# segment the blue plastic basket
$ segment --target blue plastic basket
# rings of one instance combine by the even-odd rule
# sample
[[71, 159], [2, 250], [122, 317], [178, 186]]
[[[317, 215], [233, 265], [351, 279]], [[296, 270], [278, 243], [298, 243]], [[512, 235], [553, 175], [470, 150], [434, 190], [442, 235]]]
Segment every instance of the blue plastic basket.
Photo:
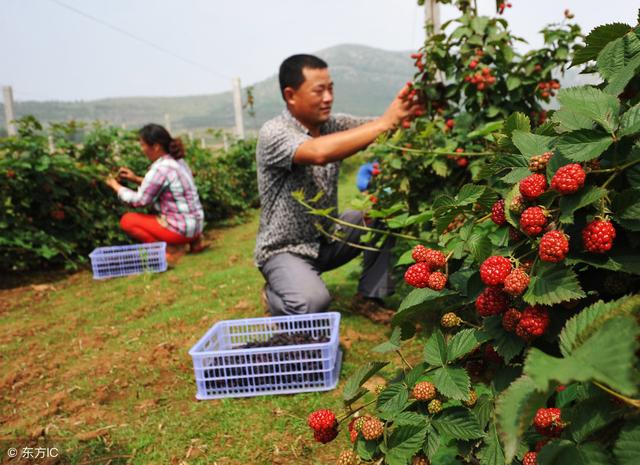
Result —
[[166, 258], [166, 242], [157, 242], [155, 243], [150, 243], [122, 246], [100, 247], [93, 250], [89, 255], [92, 266], [94, 279], [103, 279], [113, 277], [118, 277], [143, 273], [148, 272], [161, 272], [166, 271], [167, 267]]
[[[219, 321], [189, 351], [193, 361], [197, 391], [196, 398], [201, 400], [231, 397], [242, 397], [330, 390], [336, 387], [339, 377], [342, 354], [339, 350], [339, 330], [340, 314], [336, 312], [301, 315]], [[265, 342], [278, 335], [304, 336], [315, 339], [326, 338], [326, 342], [268, 347], [240, 348], [248, 343]]]

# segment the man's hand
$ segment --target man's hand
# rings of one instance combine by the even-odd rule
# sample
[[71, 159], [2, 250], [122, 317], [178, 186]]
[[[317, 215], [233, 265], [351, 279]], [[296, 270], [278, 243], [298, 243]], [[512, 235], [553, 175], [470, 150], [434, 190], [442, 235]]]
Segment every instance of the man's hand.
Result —
[[411, 118], [423, 112], [424, 106], [420, 103], [414, 100], [412, 94], [410, 87], [410, 83], [407, 83], [399, 92], [381, 117], [387, 126], [388, 124], [388, 129], [392, 129], [396, 127], [403, 121]]

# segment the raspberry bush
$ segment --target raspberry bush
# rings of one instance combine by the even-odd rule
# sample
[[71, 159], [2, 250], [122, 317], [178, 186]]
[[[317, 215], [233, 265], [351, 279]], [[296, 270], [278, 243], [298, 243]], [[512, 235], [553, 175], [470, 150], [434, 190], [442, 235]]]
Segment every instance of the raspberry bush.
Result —
[[[502, 18], [476, 17], [470, 2], [456, 1], [464, 14], [446, 34], [434, 36], [414, 58], [419, 64], [414, 87], [424, 96], [428, 110], [374, 150], [384, 171], [376, 179], [378, 202], [369, 214], [385, 222], [399, 240], [399, 272], [406, 273], [406, 295], [395, 316], [390, 340], [373, 349], [374, 359], [358, 369], [344, 386], [345, 420], [355, 413], [379, 419], [378, 437], [357, 435], [352, 448], [363, 462], [405, 465], [424, 459], [433, 464], [628, 465], [640, 463], [640, 376], [638, 355], [640, 348], [640, 28], [616, 23], [595, 28], [578, 48], [573, 43], [578, 31], [567, 23], [544, 30], [549, 48], [524, 60], [503, 56], [511, 37]], [[602, 85], [560, 89], [550, 73], [567, 60], [601, 76]], [[429, 329], [422, 359], [409, 363], [402, 354], [402, 342], [415, 334], [417, 325]], [[381, 392], [365, 390], [363, 383], [397, 359], [397, 368]], [[444, 287], [429, 288], [429, 279], [437, 270], [427, 260], [427, 249], [439, 252], [446, 258], [437, 271], [447, 278]], [[557, 94], [560, 109], [543, 114], [540, 104], [552, 95]], [[463, 155], [471, 161], [463, 170], [455, 160]], [[433, 78], [440, 71], [447, 78], [443, 81]]]

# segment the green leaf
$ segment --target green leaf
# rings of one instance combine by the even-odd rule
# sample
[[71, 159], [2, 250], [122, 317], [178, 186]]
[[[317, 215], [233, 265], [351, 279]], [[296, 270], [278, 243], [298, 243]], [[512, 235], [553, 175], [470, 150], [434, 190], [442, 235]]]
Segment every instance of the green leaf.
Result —
[[638, 295], [624, 297], [615, 301], [605, 303], [602, 301], [595, 302], [567, 321], [560, 335], [560, 349], [563, 355], [567, 356], [584, 343], [602, 324], [606, 320], [620, 315], [640, 313], [640, 296]]
[[627, 395], [633, 395], [637, 392], [636, 375], [634, 370], [635, 354], [639, 343], [634, 339], [638, 336], [639, 328], [634, 319], [630, 317], [617, 317], [604, 322], [601, 328], [582, 345], [575, 350], [569, 356], [562, 359], [550, 356], [535, 348], [531, 349], [525, 363], [524, 371], [534, 382], [537, 388], [546, 391], [552, 381], [564, 384], [576, 381], [597, 381], [606, 384], [615, 390]]
[[637, 54], [630, 62], [616, 72], [610, 79], [610, 81], [605, 90], [608, 94], [615, 95], [622, 93], [629, 82], [636, 74], [638, 67], [640, 67], [640, 54]]
[[633, 135], [640, 132], [640, 104], [637, 104], [629, 109], [622, 115], [620, 123], [620, 131], [619, 133], [620, 137], [626, 136]]
[[531, 126], [529, 117], [523, 113], [517, 112], [510, 115], [505, 121], [504, 126], [505, 134], [510, 137], [512, 136], [514, 131], [517, 130], [524, 132], [531, 132]]
[[598, 187], [592, 186], [588, 186], [576, 193], [577, 194], [562, 196], [559, 203], [561, 214], [559, 220], [561, 223], [568, 224], [573, 224], [575, 211], [592, 204], [603, 198], [606, 194], [608, 190]]
[[400, 349], [401, 335], [401, 328], [396, 326], [393, 330], [389, 340], [376, 346], [372, 350], [373, 352], [384, 353], [396, 351]]
[[613, 23], [599, 26], [592, 30], [585, 39], [586, 47], [577, 51], [574, 55], [573, 61], [571, 66], [575, 66], [597, 58], [599, 53], [608, 43], [625, 35], [632, 27], [622, 23]]
[[489, 429], [485, 442], [486, 446], [480, 451], [481, 456], [480, 465], [505, 465], [505, 457], [504, 452], [500, 443], [495, 423], [492, 423]]
[[467, 139], [472, 139], [485, 136], [499, 130], [503, 127], [503, 121], [493, 121], [488, 123], [487, 123], [481, 128], [471, 132], [466, 135]]
[[502, 181], [508, 184], [513, 184], [518, 182], [531, 174], [531, 172], [528, 167], [519, 167], [513, 169], [508, 173], [501, 178]]
[[456, 439], [465, 440], [469, 440], [479, 438], [484, 436], [484, 432], [480, 428], [476, 418], [466, 409], [461, 407], [447, 408], [433, 417], [432, 422], [433, 426], [437, 429], [440, 434], [449, 436]]
[[624, 426], [614, 446], [614, 454], [618, 462], [618, 465], [636, 465], [640, 464], [640, 424], [636, 423], [628, 424]]
[[392, 321], [393, 325], [398, 325], [415, 317], [422, 311], [438, 312], [440, 308], [444, 306], [451, 299], [455, 299], [456, 292], [448, 289], [444, 289], [440, 291], [436, 291], [426, 288], [424, 289], [414, 289], [408, 294], [402, 302]]
[[406, 411], [408, 412], [403, 412], [393, 417], [393, 421], [395, 425], [402, 426], [410, 425], [415, 426], [426, 427], [429, 423], [428, 418], [426, 415], [415, 412]]
[[597, 58], [597, 63], [598, 69], [602, 77], [606, 80], [611, 80], [612, 76], [622, 69], [634, 56], [640, 52], [640, 40], [633, 31], [624, 35], [624, 36], [610, 42], [602, 49]]
[[522, 82], [520, 78], [514, 75], [511, 75], [507, 77], [507, 82], [506, 80], [507, 88], [510, 92], [511, 91], [517, 88], [521, 85]]
[[362, 435], [358, 435], [355, 446], [357, 454], [364, 460], [372, 460], [375, 455], [379, 453], [379, 449], [377, 441], [368, 441], [363, 438]]
[[640, 188], [631, 188], [633, 189], [628, 189], [615, 196], [612, 206], [616, 221], [627, 229], [634, 231], [640, 230], [639, 218], [640, 208]]
[[517, 355], [521, 353], [525, 346], [524, 340], [513, 333], [507, 332], [502, 325], [502, 316], [493, 316], [484, 319], [484, 333], [486, 337], [492, 339], [494, 348], [504, 359], [507, 364]]
[[409, 396], [408, 388], [402, 383], [399, 383], [390, 385], [381, 392], [377, 400], [377, 407], [379, 411], [388, 415], [396, 415], [402, 412], [406, 407]]
[[598, 157], [614, 142], [610, 136], [599, 131], [582, 129], [566, 133], [559, 137], [557, 143], [557, 148], [562, 155], [571, 161], [578, 162], [588, 161]]
[[431, 336], [426, 343], [424, 351], [425, 361], [431, 365], [436, 366], [441, 366], [446, 364], [448, 359], [446, 344], [443, 333], [438, 329]]
[[498, 432], [502, 440], [506, 462], [510, 463], [515, 455], [518, 448], [520, 438], [524, 432], [529, 426], [538, 408], [545, 405], [546, 398], [546, 394], [537, 391], [535, 385], [531, 379], [526, 376], [522, 376], [510, 385], [511, 386], [498, 397], [496, 411]]
[[463, 206], [473, 204], [481, 197], [485, 190], [485, 186], [481, 186], [473, 184], [466, 184], [461, 187], [459, 192], [456, 196], [457, 203], [456, 201], [457, 206]]
[[582, 129], [592, 129], [595, 123], [588, 117], [573, 111], [569, 108], [562, 108], [554, 113], [551, 120], [558, 124], [559, 132], [564, 132]]
[[372, 361], [358, 368], [347, 381], [343, 393], [343, 399], [348, 402], [349, 401], [361, 393], [361, 386], [369, 379], [390, 362]]
[[523, 300], [531, 305], [541, 304], [542, 305], [551, 305], [585, 297], [586, 295], [582, 289], [575, 273], [572, 269], [556, 264], [546, 263], [540, 262], [536, 268], [526, 292], [523, 297]]
[[586, 117], [599, 124], [610, 134], [613, 134], [618, 124], [618, 116], [620, 109], [620, 104], [617, 98], [598, 89], [590, 86], [581, 86], [561, 90], [558, 94], [558, 99], [563, 106], [568, 108], [574, 113]]
[[487, 234], [487, 232], [480, 229], [475, 229], [465, 241], [465, 247], [471, 254], [476, 262], [482, 262], [491, 255], [492, 249], [492, 244], [490, 239]]
[[538, 453], [537, 460], [540, 465], [612, 465], [612, 459], [600, 444], [593, 443], [589, 443], [578, 445], [570, 441], [564, 440], [557, 440], [548, 444]]
[[474, 329], [463, 329], [455, 334], [452, 339], [448, 343], [447, 351], [448, 353], [448, 362], [452, 362], [468, 354], [481, 344], [483, 343], [485, 339], [481, 333]]
[[386, 458], [386, 462], [390, 465], [405, 465], [410, 462], [413, 456], [421, 449], [426, 437], [427, 431], [426, 427], [412, 426], [400, 426], [393, 431], [386, 444], [386, 450], [384, 450]]
[[563, 420], [568, 422], [570, 426], [568, 430], [574, 440], [579, 443], [588, 439], [592, 434], [610, 424], [616, 417], [616, 413], [611, 407], [611, 402], [609, 396], [601, 396], [594, 398], [590, 398], [585, 401], [578, 403], [574, 408], [570, 410], [568, 415], [563, 415]]
[[519, 130], [514, 130], [512, 138], [513, 142], [523, 155], [531, 156], [536, 155], [540, 155], [547, 151], [549, 151], [553, 140], [553, 137], [543, 136], [533, 134]]
[[456, 400], [465, 400], [469, 399], [470, 379], [465, 369], [463, 368], [441, 367], [432, 372], [433, 382], [439, 392], [446, 396]]

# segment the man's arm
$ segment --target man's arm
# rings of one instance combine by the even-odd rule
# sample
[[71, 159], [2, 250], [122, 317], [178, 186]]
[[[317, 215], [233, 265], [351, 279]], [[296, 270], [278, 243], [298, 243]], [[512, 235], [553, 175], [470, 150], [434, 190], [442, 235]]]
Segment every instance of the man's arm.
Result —
[[406, 85], [398, 94], [382, 116], [355, 128], [310, 139], [304, 142], [297, 148], [293, 160], [295, 164], [303, 164], [322, 165], [344, 159], [358, 152], [368, 146], [381, 134], [398, 126], [401, 121], [413, 115], [420, 105], [406, 98], [409, 91]]

